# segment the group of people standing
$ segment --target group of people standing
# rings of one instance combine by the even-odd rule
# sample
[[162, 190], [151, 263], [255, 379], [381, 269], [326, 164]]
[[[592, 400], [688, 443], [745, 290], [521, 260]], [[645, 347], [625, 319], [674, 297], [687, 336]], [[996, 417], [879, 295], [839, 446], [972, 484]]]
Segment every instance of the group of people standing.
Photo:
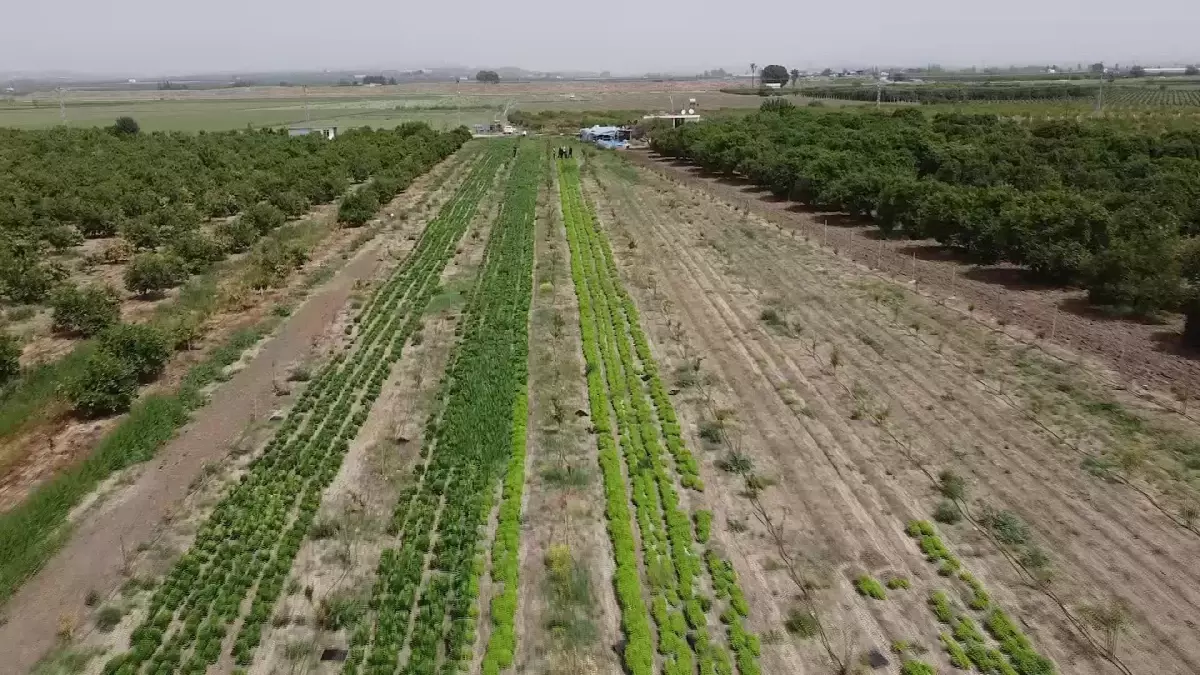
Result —
[[561, 159], [573, 157], [573, 147], [567, 146], [560, 146], [557, 150], [557, 157]]

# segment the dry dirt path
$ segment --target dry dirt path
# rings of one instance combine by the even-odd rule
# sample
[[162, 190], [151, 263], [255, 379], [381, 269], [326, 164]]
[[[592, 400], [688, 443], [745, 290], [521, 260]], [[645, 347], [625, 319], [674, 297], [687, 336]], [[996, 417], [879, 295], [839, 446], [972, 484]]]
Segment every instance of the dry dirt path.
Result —
[[[124, 569], [133, 551], [159, 534], [161, 525], [171, 519], [205, 467], [224, 458], [231, 447], [253, 423], [279, 404], [275, 387], [290, 365], [315, 356], [314, 347], [337, 336], [331, 334], [337, 327], [335, 320], [362, 280], [370, 279], [386, 257], [390, 235], [376, 238], [359, 249], [328, 281], [313, 291], [273, 333], [261, 343], [247, 365], [212, 392], [210, 401], [151, 462], [133, 469], [136, 479], [80, 517], [63, 548], [9, 600], [4, 609], [8, 617], [20, 617], [0, 625], [0, 642], [7, 657], [2, 672], [25, 673], [56, 643], [58, 630], [65, 621], [75, 625], [88, 611], [84, 598], [93, 590], [104, 596], [121, 583]], [[417, 185], [384, 210], [396, 213], [395, 204], [415, 204], [424, 194]], [[399, 225], [400, 231], [417, 230], [424, 221], [416, 217]]]
[[[701, 194], [639, 172], [636, 182], [599, 164], [594, 190], [601, 218], [614, 234], [614, 246], [663, 365], [701, 356], [702, 371], [717, 379], [708, 395], [690, 394], [680, 413], [694, 428], [722, 407], [734, 411], [733, 437], [761, 473], [778, 481], [765, 494], [770, 507], [787, 514], [786, 524], [813, 573], [830, 584], [824, 595], [831, 621], [855, 627], [859, 649], [896, 639], [917, 639], [938, 654], [935, 622], [922, 600], [941, 581], [901, 531], [906, 518], [927, 517], [936, 501], [929, 478], [915, 466], [967, 474], [971, 499], [1014, 511], [1030, 525], [1036, 542], [1049, 554], [1054, 575], [1048, 587], [1073, 611], [1114, 594], [1133, 608], [1134, 622], [1119, 652], [1133, 672], [1187, 673], [1200, 671], [1200, 644], [1193, 625], [1200, 618], [1199, 571], [1192, 562], [1200, 551], [1197, 539], [1126, 487], [1102, 482], [1079, 469], [1079, 459], [984, 386], [1020, 377], [1009, 346], [1001, 348], [931, 303], [908, 294], [896, 321], [877, 308], [871, 296], [886, 292], [851, 264], [808, 247], [759, 219], [747, 217]], [[1039, 590], [1024, 583], [991, 541], [967, 525], [945, 528], [951, 544], [1004, 607], [1025, 621], [1035, 644], [1067, 673], [1117, 672], [1090, 651], [1058, 606]], [[794, 594], [766, 542], [719, 527], [726, 519], [755, 525], [747, 501], [738, 495], [740, 484], [713, 467], [720, 453], [709, 455], [706, 498], [715, 512], [714, 538], [741, 553], [735, 559], [764, 634], [779, 627]], [[910, 575], [914, 588], [883, 604], [855, 596], [849, 582], [859, 573]], [[771, 672], [769, 656], [798, 650], [807, 664], [822, 660], [813, 645], [788, 641], [764, 645], [763, 670]], [[771, 328], [760, 318], [767, 307], [783, 314], [791, 329]], [[887, 406], [882, 423], [869, 419]], [[921, 337], [905, 324], [919, 321]], [[954, 362], [980, 369], [980, 376]]]

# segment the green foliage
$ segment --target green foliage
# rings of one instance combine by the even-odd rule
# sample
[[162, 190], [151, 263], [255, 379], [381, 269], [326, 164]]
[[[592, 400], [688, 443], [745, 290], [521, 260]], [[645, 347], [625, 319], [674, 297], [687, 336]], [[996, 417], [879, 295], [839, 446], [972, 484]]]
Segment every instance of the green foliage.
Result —
[[803, 638], [810, 638], [815, 636], [819, 633], [820, 627], [818, 619], [810, 612], [796, 608], [792, 608], [789, 612], [785, 623], [785, 627], [788, 632]]
[[187, 270], [184, 262], [174, 255], [149, 252], [140, 254], [134, 257], [126, 268], [123, 276], [126, 288], [130, 291], [142, 296], [152, 296], [179, 285], [187, 278]]
[[110, 632], [119, 624], [122, 618], [123, 614], [121, 609], [110, 605], [106, 605], [97, 612], [95, 620], [96, 627], [103, 632]]
[[948, 655], [951, 664], [956, 668], [964, 670], [970, 670], [972, 666], [971, 662], [965, 651], [954, 639], [950, 634], [943, 632], [938, 635]]
[[219, 247], [233, 253], [239, 253], [248, 250], [258, 239], [260, 235], [256, 226], [248, 220], [240, 217], [231, 220], [219, 223], [214, 227], [214, 234]]
[[965, 481], [961, 476], [950, 470], [944, 470], [939, 475], [939, 484], [938, 488], [941, 493], [946, 499], [958, 501], [964, 500], [966, 496], [966, 486]]
[[1013, 546], [1027, 543], [1032, 538], [1028, 527], [1020, 517], [1010, 511], [985, 508], [981, 514], [980, 521], [991, 530], [998, 540], [1007, 545]]
[[930, 593], [929, 603], [937, 618], [941, 623], [948, 624], [953, 623], [954, 615], [949, 599], [943, 591], [934, 591]]
[[275, 192], [268, 196], [268, 202], [289, 218], [296, 218], [303, 215], [309, 210], [310, 206], [308, 199], [298, 192], [294, 190], [283, 190], [285, 191]]
[[269, 202], [259, 202], [249, 207], [240, 217], [246, 224], [252, 227], [260, 236], [265, 235], [283, 225], [286, 221], [286, 216], [282, 210]]
[[22, 351], [21, 345], [15, 337], [5, 333], [0, 333], [0, 387], [6, 385], [19, 376], [21, 371], [19, 361]]
[[347, 195], [343, 199], [338, 211], [338, 221], [353, 226], [363, 225], [373, 217], [380, 207], [379, 201], [375, 193], [369, 190], [358, 190]]
[[53, 323], [55, 330], [83, 336], [90, 336], [118, 322], [120, 318], [120, 298], [112, 288], [105, 286], [78, 287], [74, 286], [63, 286], [54, 296], [51, 301], [53, 312]]
[[127, 116], [121, 116], [116, 119], [112, 129], [117, 135], [128, 136], [137, 135], [140, 131], [140, 127], [134, 118]]
[[939, 501], [934, 513], [934, 518], [937, 522], [945, 524], [955, 524], [961, 520], [961, 513], [957, 505], [949, 499]]
[[65, 383], [65, 393], [78, 412], [86, 417], [100, 417], [122, 412], [128, 410], [137, 392], [137, 378], [127, 363], [113, 354], [100, 350], [89, 356], [81, 373], [72, 381]]
[[247, 274], [247, 281], [252, 288], [259, 289], [282, 286], [291, 272], [301, 267], [308, 259], [308, 252], [300, 245], [294, 243], [286, 244], [273, 240], [265, 242], [254, 251], [249, 262]]
[[172, 238], [168, 245], [169, 253], [181, 260], [189, 273], [196, 274], [208, 269], [212, 264], [221, 260], [225, 256], [221, 244], [213, 238], [199, 231], [188, 231], [179, 234]]
[[323, 630], [333, 631], [353, 626], [366, 609], [366, 604], [362, 598], [353, 592], [336, 592], [328, 595], [319, 602], [316, 614], [316, 625]]
[[900, 576], [893, 576], [885, 583], [888, 589], [896, 590], [903, 589], [909, 589], [911, 585], [909, 580], [907, 578]]
[[763, 68], [759, 76], [761, 84], [766, 84], [770, 83], [783, 85], [790, 81], [790, 73], [786, 67], [781, 65], [772, 64]]
[[[1186, 132], [1119, 128], [1112, 120], [1018, 120], [983, 114], [945, 113], [927, 117], [916, 110], [821, 113], [773, 103], [750, 115], [712, 120], [654, 133], [651, 147], [664, 155], [689, 160], [714, 173], [742, 175], [776, 195], [824, 210], [835, 210], [874, 220], [885, 234], [934, 239], [984, 265], [1005, 261], [1025, 266], [1032, 275], [1051, 282], [1083, 284], [1093, 303], [1141, 314], [1193, 305], [1197, 277], [1184, 271], [1185, 243], [1199, 232], [1200, 139]], [[888, 86], [887, 95], [939, 100], [948, 93], [956, 100], [1095, 94], [1075, 85], [1024, 88], [990, 84], [978, 87]], [[841, 87], [803, 92], [875, 100], [876, 87]], [[1112, 146], [1128, 149], [1117, 156], [1109, 151]]]
[[868, 575], [864, 575], [857, 578], [855, 584], [856, 589], [860, 595], [878, 600], [886, 600], [886, 592], [882, 584], [876, 579]]
[[708, 542], [710, 536], [712, 520], [712, 515], [711, 511], [705, 510], [698, 510], [693, 514], [693, 518], [695, 525], [696, 541], [702, 544]]
[[476, 76], [476, 80], [483, 83], [496, 84], [500, 83], [500, 76], [495, 71], [487, 70], [482, 70], [477, 72]]
[[937, 671], [931, 666], [923, 662], [916, 660], [905, 660], [902, 665], [900, 671], [901, 675], [937, 675]]
[[151, 381], [160, 374], [172, 351], [172, 345], [167, 335], [160, 329], [144, 324], [131, 324], [119, 323], [104, 330], [99, 336], [100, 349], [123, 361], [137, 380], [143, 382]]

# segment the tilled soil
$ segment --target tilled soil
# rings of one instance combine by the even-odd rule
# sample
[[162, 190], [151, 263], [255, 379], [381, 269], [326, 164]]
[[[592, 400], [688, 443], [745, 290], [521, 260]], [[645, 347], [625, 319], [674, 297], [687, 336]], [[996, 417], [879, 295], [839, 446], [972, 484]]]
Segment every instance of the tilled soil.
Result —
[[802, 210], [795, 203], [779, 200], [744, 180], [715, 177], [685, 163], [668, 160], [641, 150], [628, 153], [630, 160], [698, 188], [782, 226], [802, 232], [842, 255], [891, 275], [910, 280], [917, 277], [918, 285], [942, 296], [952, 296], [994, 318], [993, 326], [1021, 327], [1027, 334], [1100, 359], [1134, 389], [1147, 386], [1163, 405], [1182, 407], [1181, 401], [1200, 398], [1200, 358], [1180, 347], [1181, 318], [1173, 317], [1161, 324], [1119, 319], [1087, 307], [1085, 291], [1041, 286], [1026, 279], [1017, 268], [1005, 265], [987, 266], [967, 264], [933, 241], [882, 240], [871, 224], [849, 221], [838, 214], [820, 214]]
[[[335, 344], [342, 338], [341, 325], [335, 320], [364, 280], [371, 279], [387, 256], [388, 240], [424, 223], [415, 218], [395, 225], [399, 232], [376, 238], [359, 249], [329, 280], [312, 292], [231, 378], [213, 391], [209, 401], [150, 462], [135, 468], [99, 504], [78, 516], [65, 544], [5, 605], [6, 616], [21, 618], [0, 624], [0, 642], [6, 655], [3, 672], [26, 673], [58, 639], [57, 633], [64, 625], [81, 626], [91, 610], [85, 606], [85, 597], [94, 590], [106, 598], [122, 581], [130, 562], [145, 545], [154, 541], [173, 520], [184, 520], [179, 510], [208, 467], [223, 460], [249, 427], [281, 404], [277, 389], [291, 365], [325, 354], [322, 345]], [[425, 196], [420, 186], [429, 184], [429, 177], [397, 199], [396, 205], [413, 205]]]
[[[703, 503], [714, 511], [714, 539], [734, 560], [750, 602], [752, 624], [764, 637], [763, 672], [821, 672], [830, 658], [818, 641], [790, 637], [782, 628], [789, 610], [805, 607], [776, 547], [745, 495], [743, 481], [716, 466], [733, 451], [745, 454], [769, 484], [761, 496], [767, 515], [784, 528], [785, 547], [813, 592], [835, 652], [857, 655], [874, 646], [886, 654], [893, 640], [913, 640], [931, 651], [922, 658], [951, 670], [937, 639], [939, 626], [925, 603], [929, 590], [958, 588], [934, 571], [903, 531], [907, 519], [928, 518], [938, 500], [933, 477], [947, 468], [967, 477], [969, 511], [977, 517], [983, 505], [1013, 512], [1029, 525], [1034, 543], [1049, 557], [1049, 580], [1035, 584], [1011, 562], [1017, 556], [970, 523], [939, 527], [953, 551], [1064, 673], [1121, 672], [1096, 652], [1103, 638], [1083, 621], [1084, 608], [1116, 597], [1131, 610], [1132, 620], [1117, 649], [1126, 673], [1200, 673], [1200, 638], [1197, 634], [1200, 537], [1179, 525], [1125, 484], [1106, 482], [1081, 470], [1078, 457], [994, 391], [1017, 377], [1022, 347], [912, 293], [903, 293], [897, 313], [879, 310], [878, 296], [896, 292], [846, 260], [824, 253], [762, 219], [640, 170], [634, 180], [597, 162], [586, 184], [647, 327], [663, 371], [700, 360], [700, 383], [680, 384], [676, 404], [705, 465]], [[862, 573], [910, 578], [912, 589], [889, 591], [888, 601], [868, 600], [854, 593], [852, 582]], [[713, 444], [698, 438], [699, 427], [725, 418], [724, 442]]]

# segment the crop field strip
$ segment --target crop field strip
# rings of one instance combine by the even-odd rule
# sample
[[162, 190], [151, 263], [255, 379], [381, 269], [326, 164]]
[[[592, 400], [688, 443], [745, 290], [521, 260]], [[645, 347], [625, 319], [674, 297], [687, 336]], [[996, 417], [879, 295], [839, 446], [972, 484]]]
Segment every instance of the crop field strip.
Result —
[[[581, 329], [593, 425], [595, 429], [606, 498], [606, 514], [616, 562], [616, 586], [626, 641], [623, 657], [626, 669], [634, 675], [655, 672], [656, 650], [664, 673], [726, 673], [732, 673], [734, 662], [742, 675], [758, 673], [759, 638], [746, 630], [742, 620], [749, 612], [732, 565], [710, 549], [702, 557], [692, 543], [705, 544], [709, 538], [707, 520], [698, 514], [695, 532], [676, 485], [703, 491], [696, 461], [681, 441], [679, 424], [660, 378], [632, 301], [620, 284], [607, 238], [599, 231], [582, 191], [578, 168], [572, 159], [559, 162], [559, 186], [571, 257], [572, 275], [579, 301]], [[713, 640], [707, 632], [711, 614], [728, 626], [726, 640]], [[673, 459], [673, 467], [663, 458], [664, 445]], [[650, 602], [647, 608], [644, 587], [648, 587]], [[654, 619], [653, 635], [648, 616]]]
[[[517, 569], [516, 550], [523, 483], [529, 310], [532, 288], [534, 212], [544, 152], [541, 143], [521, 143], [505, 196], [487, 244], [482, 270], [459, 325], [461, 337], [442, 382], [443, 405], [430, 413], [415, 484], [400, 495], [391, 521], [397, 544], [382, 554], [367, 616], [354, 631], [343, 673], [454, 672], [471, 661], [477, 636], [481, 575], [488, 570], [498, 589], [489, 609], [490, 624], [482, 669], [492, 674], [511, 665], [515, 643], [513, 626]], [[489, 561], [482, 539], [499, 483], [503, 483], [496, 536]]]
[[[353, 347], [327, 364], [303, 392], [273, 438], [201, 528], [191, 549], [176, 564], [151, 599], [145, 622], [132, 633], [130, 651], [110, 659], [104, 673], [173, 672], [199, 673], [218, 660], [229, 629], [241, 624], [233, 651], [238, 663], [250, 664], [262, 627], [268, 619], [299, 546], [312, 522], [323, 490], [338, 470], [343, 453], [365, 418], [391, 366], [400, 356], [405, 341], [416, 327], [443, 269], [504, 158], [501, 147], [490, 148], [454, 197], [426, 229], [417, 246], [356, 316]], [[252, 597], [248, 616], [242, 617], [242, 604]]]

